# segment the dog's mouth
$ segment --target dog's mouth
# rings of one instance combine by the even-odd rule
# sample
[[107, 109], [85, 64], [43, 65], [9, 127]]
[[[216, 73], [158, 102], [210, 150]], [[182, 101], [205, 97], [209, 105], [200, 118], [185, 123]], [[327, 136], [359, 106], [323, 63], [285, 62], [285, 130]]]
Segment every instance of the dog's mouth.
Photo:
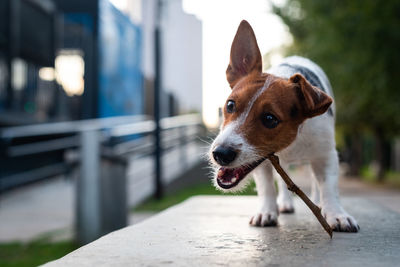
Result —
[[264, 159], [260, 159], [260, 160], [253, 162], [253, 163], [242, 166], [236, 168], [232, 168], [222, 167], [218, 170], [217, 177], [216, 179], [219, 186], [224, 189], [230, 189], [238, 185], [240, 182], [242, 180], [252, 171], [260, 164], [264, 161]]

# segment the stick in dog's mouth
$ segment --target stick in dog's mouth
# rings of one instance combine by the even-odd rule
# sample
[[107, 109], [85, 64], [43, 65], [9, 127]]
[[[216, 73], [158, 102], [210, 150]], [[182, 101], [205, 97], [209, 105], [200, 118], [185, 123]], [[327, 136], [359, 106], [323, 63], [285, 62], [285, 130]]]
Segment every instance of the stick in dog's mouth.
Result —
[[278, 157], [272, 153], [267, 157], [261, 159], [250, 164], [246, 165], [236, 168], [231, 168], [221, 167], [218, 172], [217, 177], [217, 182], [220, 187], [224, 189], [229, 189], [234, 187], [238, 185], [241, 180], [264, 161], [264, 160], [268, 158], [273, 166], [280, 175], [287, 185], [289, 190], [297, 194], [311, 210], [325, 230], [329, 235], [332, 239], [332, 230], [326, 220], [321, 213], [321, 209], [314, 204], [304, 193], [298, 186], [293, 183], [293, 182], [280, 165]]
[[218, 170], [217, 177], [217, 185], [224, 189], [230, 189], [238, 185], [241, 180], [242, 180], [252, 171], [266, 159], [264, 158], [261, 159], [252, 163], [235, 168], [232, 168], [222, 167]]

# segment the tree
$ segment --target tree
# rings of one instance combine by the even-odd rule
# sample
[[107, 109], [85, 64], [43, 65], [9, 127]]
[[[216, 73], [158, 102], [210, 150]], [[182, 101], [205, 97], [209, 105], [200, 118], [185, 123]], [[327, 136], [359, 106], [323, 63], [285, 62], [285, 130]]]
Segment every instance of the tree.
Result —
[[390, 139], [399, 134], [400, 128], [400, 88], [398, 84], [400, 77], [400, 1], [396, 0], [377, 1], [371, 0], [326, 0], [322, 1], [308, 0], [288, 0], [284, 6], [274, 8], [275, 13], [279, 15], [288, 26], [294, 38], [294, 42], [287, 53], [303, 55], [317, 62], [326, 72], [334, 89], [337, 108], [337, 123], [343, 127], [346, 133], [357, 139], [362, 132], [368, 131], [374, 134], [377, 146], [376, 157], [381, 167], [379, 177], [383, 177], [384, 169], [387, 165], [387, 144]]

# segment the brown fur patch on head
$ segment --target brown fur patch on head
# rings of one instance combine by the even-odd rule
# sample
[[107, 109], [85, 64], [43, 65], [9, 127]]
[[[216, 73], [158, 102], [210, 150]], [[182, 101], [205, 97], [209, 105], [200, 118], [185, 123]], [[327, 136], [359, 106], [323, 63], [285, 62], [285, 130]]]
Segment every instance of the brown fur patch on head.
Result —
[[289, 80], [294, 84], [297, 91], [298, 98], [301, 103], [304, 115], [309, 118], [320, 115], [326, 112], [334, 100], [329, 96], [319, 89], [313, 86], [300, 74], [294, 74]]
[[[275, 78], [268, 88], [261, 94], [255, 102], [245, 121], [240, 128], [248, 142], [259, 150], [259, 153], [265, 156], [271, 153], [280, 151], [292, 143], [296, 138], [299, 125], [306, 119], [300, 112], [301, 109], [295, 89], [294, 91], [295, 86], [289, 81], [279, 78]], [[279, 124], [274, 128], [271, 129], [264, 126], [262, 122], [264, 116], [268, 116], [266, 115], [271, 114], [279, 120]], [[292, 110], [297, 110], [296, 115]]]
[[[251, 101], [254, 95], [263, 87], [268, 76], [268, 74], [261, 74], [257, 72], [254, 72], [249, 75], [243, 78], [236, 84], [226, 102], [223, 112], [224, 117], [223, 126], [224, 127], [233, 121], [237, 120], [246, 110], [250, 101]], [[236, 107], [234, 113], [228, 113], [226, 106], [229, 101], [234, 101]]]

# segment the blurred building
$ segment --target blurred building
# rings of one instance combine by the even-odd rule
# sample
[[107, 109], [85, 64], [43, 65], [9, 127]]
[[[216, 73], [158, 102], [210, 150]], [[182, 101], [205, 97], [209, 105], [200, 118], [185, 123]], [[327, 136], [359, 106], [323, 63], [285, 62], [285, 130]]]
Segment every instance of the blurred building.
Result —
[[0, 6], [0, 126], [28, 124], [33, 123], [138, 114], [144, 114], [144, 93], [141, 67], [142, 57], [142, 30], [107, 0], [78, 1], [74, 0], [2, 0]]
[[177, 98], [180, 112], [201, 111], [202, 105], [202, 23], [194, 15], [190, 15], [183, 12], [181, 0], [175, 0], [171, 1], [165, 1], [164, 3], [161, 21], [162, 39], [162, 55], [163, 85], [166, 91], [172, 93]]
[[144, 114], [144, 94], [141, 69], [141, 54], [142, 36], [140, 27], [136, 25], [125, 15], [116, 8], [107, 0], [99, 0], [83, 1], [73, 0], [69, 1], [55, 0], [58, 8], [62, 11], [64, 19], [64, 37], [63, 49], [58, 53], [61, 55], [65, 54], [70, 57], [82, 54], [85, 65], [84, 69], [85, 73], [84, 82], [86, 84], [84, 93], [83, 118], [105, 117], [138, 114]]
[[162, 89], [163, 117], [193, 111], [201, 111], [202, 71], [202, 23], [196, 17], [185, 13], [182, 8], [182, 0], [85, 0], [2, 0], [0, 7], [0, 126], [28, 124], [34, 123], [147, 113], [151, 115], [153, 110], [152, 103], [154, 75], [154, 31], [158, 18], [158, 3], [160, 3], [160, 17], [162, 60]]
[[[144, 114], [144, 91], [142, 69], [142, 30], [107, 0], [92, 0], [88, 1], [72, 0], [1, 0], [0, 5], [0, 127], [49, 122], [127, 115]], [[11, 140], [0, 140], [0, 161], [2, 165], [0, 176], [0, 192], [3, 184], [12, 185], [45, 178], [65, 172], [68, 167], [64, 160], [64, 153], [62, 149], [11, 158], [5, 155], [5, 147], [12, 145], [16, 146], [39, 141], [47, 142], [60, 137], [69, 137], [68, 134], [27, 138], [22, 137]]]
[[54, 80], [54, 65], [56, 53], [61, 44], [60, 22], [56, 7], [52, 1], [44, 1], [2, 0], [0, 4], [0, 126], [24, 124], [47, 120], [51, 118], [61, 118], [63, 111], [63, 94]]
[[[162, 116], [170, 116], [191, 111], [201, 111], [202, 71], [202, 24], [196, 17], [183, 13], [181, 0], [24, 0], [0, 0], [0, 127], [70, 120], [153, 113], [154, 71], [154, 35], [156, 24], [160, 20], [162, 63]], [[0, 141], [0, 160], [5, 166], [0, 174], [0, 179], [8, 177], [10, 181], [23, 181], [27, 176], [32, 181], [65, 172], [66, 166], [63, 161], [63, 150], [23, 156], [10, 160], [3, 154], [3, 146], [26, 144], [39, 139], [17, 138], [13, 140], [11, 145], [6, 139]], [[56, 136], [44, 136], [39, 140], [43, 141], [52, 140]]]
[[143, 63], [142, 68], [146, 86], [147, 97], [146, 102], [147, 112], [151, 114], [152, 108], [152, 87], [154, 79], [154, 31], [156, 24], [157, 12], [157, 8], [160, 8], [161, 47], [162, 47], [161, 55], [162, 83], [164, 105], [162, 107], [164, 116], [172, 115], [194, 111], [201, 112], [202, 104], [202, 22], [194, 16], [184, 12], [182, 8], [182, 0], [174, 0], [160, 1], [160, 7], [157, 6], [157, 0], [143, 0], [141, 4], [142, 8], [141, 21], [143, 32]]

